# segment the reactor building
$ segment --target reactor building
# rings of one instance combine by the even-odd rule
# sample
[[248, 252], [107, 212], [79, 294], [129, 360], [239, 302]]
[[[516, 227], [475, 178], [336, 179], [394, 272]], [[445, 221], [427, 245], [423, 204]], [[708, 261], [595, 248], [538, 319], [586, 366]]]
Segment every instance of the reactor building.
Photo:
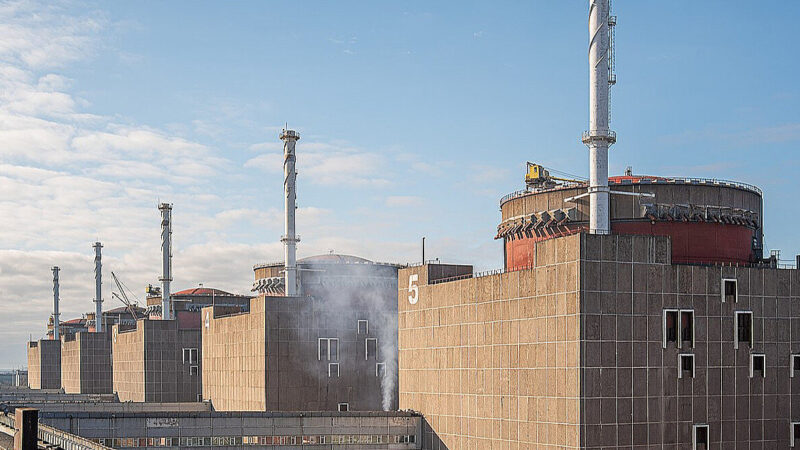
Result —
[[503, 240], [504, 270], [472, 275], [470, 266], [448, 276], [434, 263], [399, 270], [399, 406], [425, 415], [424, 449], [506, 448], [644, 449], [649, 448], [793, 448], [800, 432], [800, 270], [779, 268], [777, 257], [763, 258], [762, 192], [756, 187], [737, 182], [633, 175], [608, 177], [608, 149], [617, 139], [608, 122], [608, 90], [615, 81], [611, 40], [615, 17], [610, 15], [608, 0], [590, 0], [590, 126], [582, 138], [590, 153], [590, 179], [586, 182], [558, 181], [539, 165], [529, 165], [525, 190], [503, 197], [497, 239]]
[[285, 251], [284, 262], [256, 265], [253, 290], [258, 295], [251, 300], [249, 312], [239, 312], [215, 305], [203, 308], [202, 342], [203, 398], [210, 401], [217, 410], [248, 411], [376, 411], [397, 409], [397, 265], [374, 262], [354, 256], [330, 254], [296, 260], [295, 208], [296, 188], [295, 149], [299, 134], [292, 130], [284, 130], [281, 135], [284, 145], [285, 234], [282, 239]]

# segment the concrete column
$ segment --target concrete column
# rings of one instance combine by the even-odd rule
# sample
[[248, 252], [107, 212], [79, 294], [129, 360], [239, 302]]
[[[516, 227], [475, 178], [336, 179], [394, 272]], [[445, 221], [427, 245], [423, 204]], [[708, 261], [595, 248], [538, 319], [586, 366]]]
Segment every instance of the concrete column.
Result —
[[38, 450], [38, 410], [31, 408], [16, 408], [15, 413], [15, 421], [14, 450]]

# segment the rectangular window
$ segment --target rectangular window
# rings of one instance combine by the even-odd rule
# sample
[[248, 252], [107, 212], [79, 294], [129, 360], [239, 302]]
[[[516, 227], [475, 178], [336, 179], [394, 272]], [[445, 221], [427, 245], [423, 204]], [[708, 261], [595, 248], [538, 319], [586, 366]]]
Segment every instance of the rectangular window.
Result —
[[735, 311], [735, 332], [734, 347], [738, 349], [740, 343], [744, 343], [752, 348], [753, 344], [753, 325], [752, 312], [746, 311]]
[[790, 447], [794, 448], [796, 446], [795, 444], [796, 440], [800, 440], [800, 422], [792, 422], [790, 428]]
[[675, 342], [677, 345], [677, 338], [678, 310], [663, 310], [663, 346], [665, 349], [670, 342]]
[[734, 302], [734, 303], [738, 301], [738, 287], [736, 279], [722, 279], [722, 301], [725, 302]]
[[183, 355], [183, 364], [197, 364], [198, 360], [198, 348], [183, 348], [182, 357]]
[[197, 397], [197, 402], [201, 402], [203, 401], [202, 394], [198, 394]]
[[693, 425], [693, 450], [707, 450], [709, 445], [709, 426], [704, 424], [702, 425]]
[[695, 344], [694, 339], [695, 332], [694, 325], [694, 310], [680, 310], [681, 323], [680, 327], [681, 331], [681, 348], [685, 342], [690, 348], [694, 348]]
[[385, 364], [386, 363], [376, 363], [376, 377], [383, 377], [385, 374], [386, 369]]
[[794, 354], [790, 356], [790, 377], [794, 377], [796, 373], [800, 372], [800, 354]]
[[338, 406], [338, 411], [341, 412], [345, 412], [349, 411], [349, 403], [339, 403]]
[[750, 363], [750, 377], [752, 378], [756, 376], [765, 377], [765, 373], [766, 359], [764, 354], [751, 354]]
[[338, 344], [339, 338], [318, 338], [318, 360], [336, 361], [339, 359]]
[[337, 363], [329, 363], [328, 368], [328, 377], [334, 377], [338, 378], [339, 376], [339, 364]]
[[358, 334], [365, 334], [365, 335], [369, 333], [369, 329], [368, 322], [367, 320], [358, 320], [357, 329], [358, 327]]
[[680, 354], [679, 357], [678, 378], [694, 378], [695, 376], [694, 354]]
[[365, 341], [365, 360], [377, 359], [377, 338], [367, 338]]
[[191, 365], [189, 369], [189, 374], [193, 376], [198, 375], [199, 371], [199, 367], [195, 365]]

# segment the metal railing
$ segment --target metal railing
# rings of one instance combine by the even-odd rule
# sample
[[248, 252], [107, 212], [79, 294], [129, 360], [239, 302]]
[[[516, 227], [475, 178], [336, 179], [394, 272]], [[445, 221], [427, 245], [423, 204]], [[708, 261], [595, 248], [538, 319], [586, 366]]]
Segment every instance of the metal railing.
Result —
[[[667, 177], [643, 175], [636, 175], [633, 177], [639, 179], [635, 182], [619, 182], [610, 180], [609, 186], [620, 186], [642, 184], [681, 184], [704, 185], [710, 185], [727, 187], [746, 190], [756, 193], [760, 196], [763, 196], [763, 191], [757, 186], [747, 183], [729, 180], [709, 178], [685, 177]], [[500, 200], [500, 206], [512, 199], [535, 193], [541, 193], [570, 188], [574, 188], [581, 185], [561, 185], [551, 188], [547, 188], [539, 190], [532, 190], [528, 189], [518, 190], [504, 196]]]
[[[38, 439], [50, 445], [55, 445], [65, 450], [110, 450], [111, 448], [95, 442], [89, 439], [78, 436], [38, 422]], [[16, 431], [15, 420], [14, 416], [8, 413], [4, 413], [0, 415], [0, 425]]]

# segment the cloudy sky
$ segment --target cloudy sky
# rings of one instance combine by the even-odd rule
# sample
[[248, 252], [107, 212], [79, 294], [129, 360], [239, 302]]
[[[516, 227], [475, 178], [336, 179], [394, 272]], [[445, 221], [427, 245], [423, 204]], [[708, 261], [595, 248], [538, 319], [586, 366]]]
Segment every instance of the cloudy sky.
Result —
[[[588, 172], [586, 150], [577, 140], [587, 121], [586, 1], [490, 2], [183, 2], [0, 2], [0, 321], [0, 368], [25, 365], [25, 340], [42, 337], [52, 306], [50, 266], [62, 266], [62, 319], [71, 319], [93, 309], [93, 241], [104, 243], [106, 308], [120, 306], [110, 298], [112, 269], [142, 300], [145, 285], [157, 282], [159, 270], [159, 200], [174, 203], [175, 289], [204, 285], [247, 294], [255, 262], [281, 259], [282, 187], [279, 129], [286, 122], [301, 133], [298, 162], [300, 256], [333, 251], [393, 262], [418, 261], [421, 236], [428, 236], [428, 255], [485, 269], [500, 267], [502, 248], [492, 239], [498, 219], [498, 197], [520, 188], [526, 159], [582, 176]], [[678, 0], [665, 3], [616, 0], [618, 84], [613, 95], [613, 126], [620, 139], [611, 152], [611, 173], [621, 173], [628, 164], [638, 173], [735, 179], [759, 185], [766, 191], [766, 247], [781, 248], [786, 260], [800, 251], [795, 202], [800, 155], [800, 93], [794, 31], [800, 8], [797, 2], [743, 3]]]

